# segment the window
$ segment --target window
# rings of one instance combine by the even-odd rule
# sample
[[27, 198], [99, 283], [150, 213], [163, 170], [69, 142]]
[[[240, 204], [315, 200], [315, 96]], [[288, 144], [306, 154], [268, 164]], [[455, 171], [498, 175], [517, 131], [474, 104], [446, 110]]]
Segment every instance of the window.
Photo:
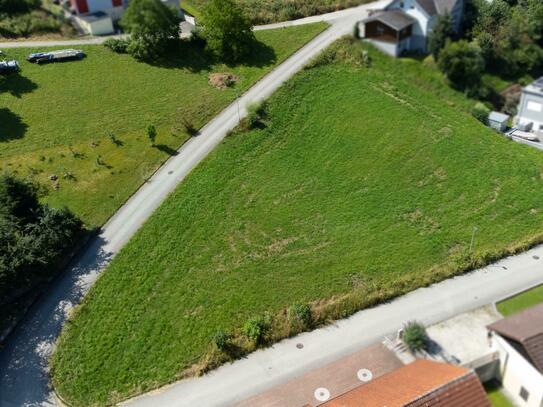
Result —
[[404, 9], [402, 8], [404, 8], [404, 3], [402, 0], [400, 3], [400, 8]]
[[379, 35], [383, 35], [385, 31], [384, 27], [380, 25], [379, 24], [376, 28], [376, 30]]
[[521, 386], [520, 392], [519, 395], [523, 400], [527, 402], [529, 397], [529, 393], [525, 388]]

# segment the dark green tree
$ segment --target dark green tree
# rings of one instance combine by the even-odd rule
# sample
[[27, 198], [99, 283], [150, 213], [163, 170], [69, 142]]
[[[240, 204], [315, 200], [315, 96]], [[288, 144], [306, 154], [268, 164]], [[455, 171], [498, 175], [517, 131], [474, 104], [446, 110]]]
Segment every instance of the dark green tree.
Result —
[[128, 52], [137, 59], [144, 60], [150, 60], [158, 58], [166, 52], [169, 40], [179, 37], [179, 19], [175, 11], [167, 6], [159, 0], [131, 0], [127, 9], [122, 18], [120, 23], [127, 33], [131, 33], [131, 41], [127, 48]]
[[5, 303], [13, 295], [26, 290], [52, 276], [56, 270], [55, 266], [61, 256], [67, 252], [73, 246], [75, 238], [81, 230], [82, 224], [73, 214], [66, 209], [52, 209], [38, 201], [38, 188], [32, 183], [4, 174], [0, 179], [0, 305]]
[[430, 34], [428, 40], [428, 48], [433, 57], [437, 61], [439, 57], [439, 53], [446, 43], [448, 39], [449, 40], [455, 35], [454, 24], [454, 20], [450, 14], [446, 14], [439, 17]]
[[153, 146], [154, 146], [157, 134], [157, 132], [155, 127], [153, 124], [149, 124], [146, 129], [147, 135]]
[[21, 13], [25, 13], [38, 8], [42, 5], [40, 0], [0, 0], [0, 13], [5, 13], [11, 15]]
[[203, 11], [203, 23], [204, 27], [202, 35], [206, 42], [207, 49], [220, 59], [229, 62], [236, 62], [249, 54], [255, 39], [249, 20], [245, 17], [241, 9], [231, 0], [211, 0]]
[[456, 88], [473, 92], [477, 90], [481, 83], [481, 77], [485, 67], [485, 62], [481, 54], [481, 50], [477, 44], [468, 42], [464, 40], [454, 42], [448, 42], [441, 51], [438, 63], [439, 68]]

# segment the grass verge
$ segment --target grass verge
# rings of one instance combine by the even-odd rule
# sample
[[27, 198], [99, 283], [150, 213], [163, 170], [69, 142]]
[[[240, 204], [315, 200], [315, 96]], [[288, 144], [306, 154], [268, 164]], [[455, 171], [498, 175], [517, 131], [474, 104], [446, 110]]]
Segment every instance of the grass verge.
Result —
[[543, 303], [543, 285], [536, 287], [504, 301], [497, 304], [497, 308], [500, 313], [506, 317], [514, 314], [538, 304]]
[[503, 393], [501, 390], [501, 387], [499, 383], [495, 381], [490, 381], [492, 382], [485, 383], [484, 386], [488, 397], [493, 407], [513, 407], [513, 404], [509, 400]]
[[[421, 61], [392, 59], [358, 43], [343, 40], [329, 49], [277, 92], [251, 122], [253, 129], [233, 133], [182, 183], [115, 259], [66, 326], [52, 360], [53, 382], [61, 395], [76, 405], [105, 404], [210, 368], [299, 331], [291, 322], [287, 309], [296, 304], [310, 304], [313, 327], [513, 253], [542, 240], [543, 158], [540, 152], [506, 140], [476, 121], [468, 112], [472, 102], [449, 88], [439, 73]], [[213, 345], [211, 338], [217, 330], [229, 334], [229, 346]], [[469, 248], [474, 225], [478, 228], [472, 252]]]

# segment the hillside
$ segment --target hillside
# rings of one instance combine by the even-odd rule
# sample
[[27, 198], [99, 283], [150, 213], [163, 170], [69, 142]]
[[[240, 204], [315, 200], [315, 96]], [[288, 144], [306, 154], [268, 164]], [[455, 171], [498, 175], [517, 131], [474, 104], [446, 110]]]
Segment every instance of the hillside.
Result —
[[[465, 111], [471, 102], [450, 89], [434, 69], [416, 60], [394, 60], [369, 49], [369, 62], [359, 42], [341, 41], [280, 89], [270, 100], [260, 124], [254, 130], [237, 132], [225, 140], [176, 190], [113, 261], [65, 329], [52, 362], [53, 381], [59, 393], [75, 405], [106, 404], [217, 365], [226, 359], [214, 350], [210, 337], [217, 331], [232, 332], [239, 355], [255, 348], [241, 336], [241, 327], [250, 317], [267, 314], [272, 318], [272, 330], [264, 339], [269, 343], [290, 334], [284, 311], [295, 303], [310, 303], [316, 326], [484, 263], [542, 240], [543, 154], [505, 139], [480, 124]], [[474, 226], [477, 230], [471, 253], [469, 248]]]

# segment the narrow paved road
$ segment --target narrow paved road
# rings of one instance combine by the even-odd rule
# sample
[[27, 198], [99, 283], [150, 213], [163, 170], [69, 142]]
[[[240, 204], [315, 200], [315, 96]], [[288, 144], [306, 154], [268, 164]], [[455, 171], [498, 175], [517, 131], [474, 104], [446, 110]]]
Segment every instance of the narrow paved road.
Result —
[[[220, 368], [203, 377], [185, 380], [124, 403], [123, 407], [171, 407], [198, 406], [215, 407], [229, 406], [345, 356], [383, 339], [384, 335], [391, 335], [407, 321], [416, 319], [427, 324], [438, 322], [458, 314], [504, 298], [510, 295], [543, 282], [543, 246], [539, 246], [523, 254], [505, 259], [488, 267], [415, 291], [386, 304], [360, 312], [347, 319], [339, 321], [333, 325], [280, 342], [271, 348], [255, 352], [246, 358]], [[297, 347], [298, 343], [304, 344], [302, 350]]]
[[200, 135], [190, 140], [179, 150], [179, 154], [167, 161], [147, 183], [143, 185], [131, 199], [125, 203], [103, 228], [103, 232], [92, 242], [74, 263], [53, 285], [50, 290], [30, 311], [9, 339], [0, 354], [0, 407], [55, 405], [50, 393], [47, 369], [47, 360], [69, 310], [80, 301], [115, 254], [122, 248], [167, 196], [186, 176], [224, 138], [228, 131], [234, 128], [245, 114], [247, 105], [268, 97], [315, 56], [335, 40], [351, 31], [355, 21], [364, 17], [368, 8], [382, 7], [388, 0], [355, 8], [341, 15], [341, 19], [331, 21], [331, 27], [310, 42], [255, 85], [237, 101], [233, 103], [203, 128]]

